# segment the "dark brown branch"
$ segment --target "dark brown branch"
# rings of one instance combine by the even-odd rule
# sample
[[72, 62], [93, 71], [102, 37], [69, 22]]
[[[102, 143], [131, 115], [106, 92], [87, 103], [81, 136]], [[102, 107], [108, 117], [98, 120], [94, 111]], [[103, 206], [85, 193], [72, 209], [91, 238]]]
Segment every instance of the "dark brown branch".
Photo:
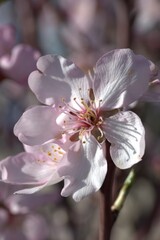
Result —
[[114, 177], [115, 167], [110, 156], [109, 149], [110, 145], [107, 141], [106, 143], [106, 147], [107, 157], [106, 155], [108, 166], [108, 171], [106, 177], [106, 178], [99, 192], [99, 199], [100, 215], [99, 224], [100, 222], [99, 229], [99, 240], [108, 240], [110, 239], [111, 231], [114, 221], [114, 217], [112, 212], [111, 209], [112, 201], [113, 183]]

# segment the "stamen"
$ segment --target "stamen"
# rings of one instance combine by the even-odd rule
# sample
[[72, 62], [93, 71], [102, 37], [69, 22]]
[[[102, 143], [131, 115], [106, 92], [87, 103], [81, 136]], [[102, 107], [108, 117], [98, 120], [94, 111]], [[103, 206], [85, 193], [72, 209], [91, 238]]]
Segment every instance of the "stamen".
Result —
[[95, 99], [95, 96], [92, 88], [91, 88], [87, 91], [89, 91], [89, 95], [90, 101], [91, 99], [94, 103]]
[[[80, 105], [76, 99], [76, 97], [72, 100], [74, 100], [78, 107], [79, 105], [80, 109], [84, 110], [81, 105]], [[81, 98], [81, 102], [82, 100], [84, 98]]]

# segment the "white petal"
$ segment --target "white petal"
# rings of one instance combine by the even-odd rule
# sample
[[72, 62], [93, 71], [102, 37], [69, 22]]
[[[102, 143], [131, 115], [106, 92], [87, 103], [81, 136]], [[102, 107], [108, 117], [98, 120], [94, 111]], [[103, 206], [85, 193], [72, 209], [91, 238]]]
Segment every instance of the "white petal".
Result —
[[[1, 180], [7, 183], [15, 184], [28, 185], [32, 184], [34, 188], [36, 186], [34, 185], [39, 185], [50, 184], [51, 181], [55, 183], [60, 181], [61, 179], [58, 174], [56, 170], [56, 169], [58, 165], [50, 159], [46, 158], [46, 156], [42, 154], [41, 153], [36, 155], [34, 154], [24, 152], [12, 157], [8, 157], [0, 162], [0, 176]], [[3, 171], [5, 171], [5, 179], [4, 176]]]
[[53, 107], [43, 106], [36, 106], [32, 108], [25, 111], [19, 120], [16, 124], [14, 128], [14, 133], [19, 139], [22, 143], [29, 145], [36, 145], [41, 144], [49, 140], [56, 138], [56, 137], [60, 132], [61, 128], [56, 124], [57, 113]]
[[99, 190], [102, 185], [106, 175], [107, 169], [107, 161], [105, 158], [105, 152], [102, 147], [99, 146], [92, 135], [85, 143], [81, 143], [81, 141], [77, 142], [69, 149], [68, 154], [68, 158], [64, 164], [60, 167], [58, 171], [59, 175], [65, 177], [65, 184], [61, 194], [64, 196], [68, 196], [72, 194], [74, 200], [79, 201], [86, 196]]
[[67, 102], [69, 102], [72, 94], [75, 96], [74, 91], [75, 86], [74, 85], [74, 81], [81, 89], [81, 81], [84, 77], [84, 73], [72, 62], [66, 59], [61, 56], [53, 55], [47, 55], [40, 58], [39, 59], [37, 63], [37, 67], [39, 71], [34, 71], [29, 77], [29, 85], [31, 89], [35, 94], [39, 100], [43, 103], [51, 105], [54, 104], [58, 105], [62, 104], [62, 97]]
[[129, 49], [117, 49], [106, 54], [100, 58], [96, 65], [95, 70], [95, 74], [94, 89], [97, 100], [102, 100], [101, 104], [102, 108], [106, 109], [119, 108], [123, 106], [125, 107], [137, 100], [141, 97], [148, 87], [148, 83], [150, 79], [150, 63], [147, 59], [140, 55], [136, 55]]
[[127, 112], [121, 112], [107, 119], [106, 120], [106, 124], [104, 127], [105, 134], [107, 139], [111, 144], [110, 151], [111, 157], [117, 167], [121, 169], [129, 168], [130, 167], [141, 160], [144, 153], [145, 147], [145, 131], [140, 119], [135, 113], [129, 111]]

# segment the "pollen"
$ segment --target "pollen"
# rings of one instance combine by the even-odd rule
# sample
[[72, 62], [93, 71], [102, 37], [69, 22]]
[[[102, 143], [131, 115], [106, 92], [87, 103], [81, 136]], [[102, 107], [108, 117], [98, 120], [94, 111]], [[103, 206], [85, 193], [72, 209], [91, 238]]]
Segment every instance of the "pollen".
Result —
[[48, 156], [51, 156], [52, 155], [51, 152], [48, 152]]
[[58, 153], [62, 155], [63, 155], [63, 152], [59, 151]]

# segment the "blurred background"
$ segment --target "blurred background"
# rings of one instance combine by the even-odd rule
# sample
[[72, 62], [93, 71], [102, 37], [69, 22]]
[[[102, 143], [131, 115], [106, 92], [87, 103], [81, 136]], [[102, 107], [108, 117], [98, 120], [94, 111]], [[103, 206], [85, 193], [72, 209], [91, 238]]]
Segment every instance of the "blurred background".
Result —
[[[159, 66], [160, 58], [160, 0], [154, 0], [30, 0], [0, 0], [0, 7], [0, 159], [3, 159], [9, 155], [13, 155], [23, 151], [22, 145], [13, 134], [13, 127], [26, 108], [37, 103], [36, 98], [29, 89], [27, 83], [28, 76], [36, 67], [36, 62], [39, 56], [52, 53], [61, 55], [72, 60], [85, 72], [92, 68], [100, 56], [113, 49], [130, 47], [136, 54], [141, 54], [153, 61]], [[61, 184], [51, 187], [40, 193], [25, 197], [9, 195], [10, 189], [15, 187], [0, 183], [0, 240], [98, 240], [98, 194], [92, 195], [78, 203], [73, 202], [72, 198], [64, 198], [60, 197]], [[153, 103], [139, 102], [132, 108], [141, 118], [146, 130], [146, 151], [142, 162], [135, 166], [136, 180], [130, 192], [114, 226], [111, 240], [160, 240], [160, 113], [160, 103]], [[116, 171], [116, 179], [120, 188], [129, 171]]]

